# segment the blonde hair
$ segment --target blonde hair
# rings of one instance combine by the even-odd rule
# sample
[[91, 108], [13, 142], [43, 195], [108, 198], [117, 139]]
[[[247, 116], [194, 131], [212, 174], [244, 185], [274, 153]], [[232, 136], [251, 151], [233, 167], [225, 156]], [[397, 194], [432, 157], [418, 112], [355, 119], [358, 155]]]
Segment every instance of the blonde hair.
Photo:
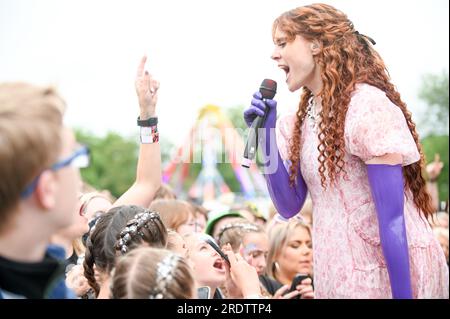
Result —
[[177, 197], [171, 186], [163, 182], [155, 194], [154, 199], [177, 199]]
[[172, 229], [167, 229], [167, 243], [166, 248], [171, 251], [174, 251], [176, 247], [175, 246], [176, 241], [175, 243], [176, 238], [180, 238], [184, 240], [182, 236], [174, 230]]
[[[194, 298], [193, 293], [195, 285], [191, 269], [184, 258], [167, 250], [155, 248], [143, 247], [133, 250], [124, 256], [118, 259], [111, 281], [111, 297], [118, 299], [143, 299], [151, 298], [176, 299], [190, 299]], [[164, 268], [167, 277], [161, 278], [160, 271]], [[174, 261], [168, 265], [165, 261], [169, 260]]]
[[301, 221], [297, 220], [291, 220], [287, 222], [275, 225], [272, 227], [269, 233], [269, 251], [267, 259], [267, 266], [266, 271], [268, 276], [275, 278], [276, 261], [280, 254], [287, 244], [289, 238], [297, 227], [301, 227], [307, 230], [311, 238], [312, 236], [310, 227], [306, 224]]
[[72, 246], [77, 256], [83, 255], [84, 254], [86, 249], [82, 242], [81, 238], [77, 238], [72, 241]]
[[[102, 198], [109, 202], [112, 206], [113, 201], [114, 201], [112, 197], [107, 195], [107, 194], [96, 191], [91, 191], [93, 192], [84, 193], [80, 194], [79, 198], [80, 210], [80, 214], [84, 216], [85, 216], [91, 201], [96, 198]], [[106, 213], [104, 212], [103, 212], [101, 213]]]
[[208, 214], [208, 210], [202, 206], [192, 202], [189, 202], [195, 214], [196, 219], [199, 216], [204, 216], [206, 221], [208, 221], [209, 217]]
[[218, 243], [220, 247], [221, 247], [228, 243], [231, 245], [233, 251], [237, 252], [242, 242], [245, 235], [252, 232], [257, 233], [264, 233], [264, 229], [260, 225], [250, 222], [244, 218], [240, 218], [233, 221], [232, 223], [224, 225], [221, 229], [218, 235]]
[[172, 229], [177, 230], [179, 226], [180, 226], [188, 221], [190, 216], [194, 217], [195, 214], [191, 205], [187, 202], [182, 200], [171, 199], [169, 200], [159, 200], [153, 201], [149, 208], [151, 210], [159, 212], [161, 219], [166, 227]]
[[60, 153], [62, 146], [63, 113], [65, 108], [65, 103], [52, 87], [41, 87], [25, 83], [5, 83], [0, 85], [0, 182], [0, 225], [4, 226], [9, 217], [7, 212], [18, 203], [21, 193], [30, 182], [42, 171], [56, 161]]

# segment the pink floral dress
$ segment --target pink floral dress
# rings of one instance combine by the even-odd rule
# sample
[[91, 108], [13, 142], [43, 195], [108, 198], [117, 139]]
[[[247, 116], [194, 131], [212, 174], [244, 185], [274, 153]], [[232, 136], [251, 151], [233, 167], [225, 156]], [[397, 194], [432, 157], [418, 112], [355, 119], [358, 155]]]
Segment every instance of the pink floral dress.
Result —
[[[391, 298], [390, 282], [380, 243], [379, 230], [377, 216], [368, 181], [365, 162], [372, 158], [389, 153], [402, 153], [404, 166], [418, 161], [420, 156], [401, 110], [391, 102], [381, 90], [366, 84], [359, 84], [352, 96], [345, 123], [345, 166], [348, 176], [345, 180], [340, 177], [338, 182], [324, 190], [321, 185], [320, 176], [318, 172], [318, 137], [311, 119], [307, 116], [303, 124], [301, 142], [301, 170], [312, 200], [314, 221], [313, 235], [314, 281], [316, 298]], [[412, 288], [414, 298], [449, 298], [449, 272], [443, 252], [428, 223], [420, 214], [412, 200], [412, 193], [407, 192], [405, 196], [405, 205], [404, 210], [410, 258]], [[280, 117], [277, 124], [277, 142], [282, 159], [287, 159], [288, 149], [288, 142], [292, 135], [296, 116], [292, 114]]]

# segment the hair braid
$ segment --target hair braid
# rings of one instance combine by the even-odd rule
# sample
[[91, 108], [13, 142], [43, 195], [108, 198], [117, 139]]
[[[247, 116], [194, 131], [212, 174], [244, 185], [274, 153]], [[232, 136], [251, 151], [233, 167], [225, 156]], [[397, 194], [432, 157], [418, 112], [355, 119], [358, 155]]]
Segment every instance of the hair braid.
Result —
[[95, 278], [94, 261], [94, 259], [91, 253], [93, 249], [92, 243], [90, 237], [86, 240], [86, 246], [85, 257], [83, 262], [84, 274], [85, 277], [88, 281], [89, 286], [94, 290], [96, 296], [98, 296], [100, 289], [100, 287]]

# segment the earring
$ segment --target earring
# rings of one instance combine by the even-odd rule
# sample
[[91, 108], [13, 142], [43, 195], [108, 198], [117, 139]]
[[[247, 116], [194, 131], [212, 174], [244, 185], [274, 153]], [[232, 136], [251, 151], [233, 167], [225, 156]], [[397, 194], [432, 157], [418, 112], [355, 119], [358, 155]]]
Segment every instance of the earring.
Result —
[[276, 270], [280, 270], [278, 269], [280, 268], [278, 262], [274, 262], [275, 268]]

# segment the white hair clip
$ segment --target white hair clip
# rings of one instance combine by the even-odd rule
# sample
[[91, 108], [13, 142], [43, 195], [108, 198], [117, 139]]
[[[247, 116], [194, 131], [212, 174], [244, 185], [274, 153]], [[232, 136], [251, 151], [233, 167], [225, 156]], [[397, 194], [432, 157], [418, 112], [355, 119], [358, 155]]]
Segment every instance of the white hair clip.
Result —
[[151, 299], [162, 299], [167, 296], [166, 289], [167, 289], [167, 285], [173, 278], [173, 271], [177, 264], [180, 257], [177, 254], [170, 253], [165, 257], [157, 264], [156, 277], [156, 286], [153, 290], [149, 297]]
[[119, 239], [116, 245], [116, 249], [120, 250], [123, 255], [128, 251], [128, 244], [131, 239], [137, 234], [142, 237], [145, 235], [139, 230], [143, 227], [148, 228], [147, 224], [149, 220], [160, 218], [160, 216], [157, 212], [151, 211], [146, 210], [145, 212], [136, 214], [133, 219], [128, 222], [126, 227], [120, 232]]
[[227, 224], [220, 228], [219, 233], [217, 237], [220, 239], [223, 235], [224, 232], [230, 229], [235, 228], [240, 228], [244, 230], [245, 231], [252, 231], [256, 232], [260, 229], [258, 227], [252, 224], [248, 223], [229, 223], [231, 224]]

